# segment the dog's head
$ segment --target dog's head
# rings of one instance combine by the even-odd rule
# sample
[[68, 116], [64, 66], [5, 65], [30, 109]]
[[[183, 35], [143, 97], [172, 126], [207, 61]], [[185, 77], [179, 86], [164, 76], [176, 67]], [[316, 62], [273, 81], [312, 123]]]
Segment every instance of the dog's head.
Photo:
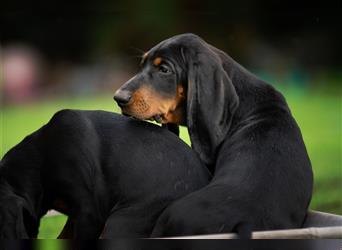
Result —
[[182, 34], [163, 41], [154, 47], [143, 56], [140, 72], [122, 86], [115, 94], [114, 98], [121, 108], [123, 113], [141, 119], [154, 119], [162, 123], [173, 123], [179, 125], [184, 125], [188, 127], [193, 148], [206, 164], [213, 164], [217, 147], [223, 140], [231, 124], [232, 116], [238, 105], [238, 97], [232, 82], [223, 68], [222, 52], [208, 44], [198, 36], [191, 34]]
[[185, 92], [184, 76], [181, 75], [185, 72], [184, 64], [182, 58], [178, 58], [170, 49], [162, 49], [159, 45], [144, 54], [141, 63], [141, 68], [140, 72], [118, 89], [115, 94], [114, 98], [122, 110], [123, 114], [129, 115], [141, 119], [151, 119], [164, 124], [168, 123], [181, 124], [185, 124], [185, 117], [184, 110], [186, 97]]

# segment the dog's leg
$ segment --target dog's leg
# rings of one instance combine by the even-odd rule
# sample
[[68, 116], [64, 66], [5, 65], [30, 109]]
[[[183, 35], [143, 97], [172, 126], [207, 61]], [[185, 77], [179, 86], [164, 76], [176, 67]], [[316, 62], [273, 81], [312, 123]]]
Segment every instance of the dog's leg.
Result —
[[156, 213], [155, 215], [151, 214], [147, 216], [145, 209], [139, 210], [121, 209], [121, 210], [113, 212], [111, 216], [108, 217], [106, 224], [100, 237], [104, 239], [117, 238], [136, 238], [149, 237], [153, 228], [156, 219], [158, 214]]
[[239, 223], [234, 227], [233, 232], [237, 233], [239, 239], [251, 239], [252, 237], [252, 224], [246, 222], [243, 222]]
[[70, 217], [68, 217], [68, 219], [65, 225], [64, 226], [63, 230], [61, 232], [58, 237], [58, 239], [72, 239], [73, 237], [74, 224]]
[[104, 222], [99, 218], [95, 216], [98, 213], [94, 211], [89, 211], [85, 213], [82, 213], [76, 218], [74, 226], [74, 239], [95, 239], [99, 238], [102, 230], [104, 226]]

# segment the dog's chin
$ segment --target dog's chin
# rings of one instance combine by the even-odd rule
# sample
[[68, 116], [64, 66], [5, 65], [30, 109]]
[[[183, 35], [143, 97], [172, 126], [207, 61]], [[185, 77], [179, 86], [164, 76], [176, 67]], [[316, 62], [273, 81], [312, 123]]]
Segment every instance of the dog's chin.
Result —
[[163, 115], [161, 114], [156, 114], [158, 115], [154, 115], [147, 118], [136, 118], [138, 119], [145, 120], [154, 121], [160, 124], [165, 123], [165, 120]]
[[123, 112], [121, 112], [121, 114], [127, 117], [131, 117], [131, 115], [127, 113]]
[[134, 118], [138, 120], [145, 120], [154, 121], [158, 123], [162, 123], [164, 119], [164, 116], [162, 114], [158, 114], [150, 116], [146, 116], [137, 114], [133, 114], [125, 111], [123, 110], [120, 112], [125, 116]]

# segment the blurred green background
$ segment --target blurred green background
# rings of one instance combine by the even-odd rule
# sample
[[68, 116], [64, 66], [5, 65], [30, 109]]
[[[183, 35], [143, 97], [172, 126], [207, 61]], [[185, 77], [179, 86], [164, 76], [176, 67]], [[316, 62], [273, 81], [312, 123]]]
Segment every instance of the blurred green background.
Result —
[[[0, 76], [1, 105], [0, 112], [0, 157], [27, 135], [46, 123], [57, 110], [66, 108], [89, 109], [97, 109], [120, 112], [112, 98], [116, 89], [137, 71], [140, 57], [144, 52], [160, 41], [173, 35], [186, 32], [196, 33], [215, 46], [225, 51], [244, 66], [272, 84], [284, 94], [301, 129], [312, 162], [315, 178], [314, 193], [310, 208], [327, 212], [342, 214], [341, 117], [342, 60], [340, 60], [342, 40], [338, 25], [341, 4], [337, 1], [309, 5], [295, 1], [278, 2], [266, 1], [219, 1], [212, 3], [200, 0], [167, 0], [163, 1], [149, 0], [136, 2], [100, 0], [94, 2], [86, 0], [80, 6], [66, 1], [50, 1], [42, 4], [34, 3], [23, 3], [18, 0], [7, 1], [2, 4], [0, 19], [1, 31], [0, 61], [1, 65]], [[61, 215], [45, 217], [42, 221], [39, 238], [55, 238], [65, 222], [65, 217]], [[181, 138], [189, 143], [188, 135], [184, 127], [181, 131]]]

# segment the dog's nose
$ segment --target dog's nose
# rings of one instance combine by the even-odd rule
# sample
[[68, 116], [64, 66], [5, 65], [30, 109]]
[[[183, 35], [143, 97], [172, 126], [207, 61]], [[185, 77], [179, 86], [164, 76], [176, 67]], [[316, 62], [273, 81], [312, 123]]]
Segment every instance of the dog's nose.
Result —
[[131, 98], [131, 93], [128, 91], [123, 90], [120, 90], [116, 91], [116, 92], [114, 96], [114, 100], [118, 103], [119, 106], [123, 106], [127, 105]]

